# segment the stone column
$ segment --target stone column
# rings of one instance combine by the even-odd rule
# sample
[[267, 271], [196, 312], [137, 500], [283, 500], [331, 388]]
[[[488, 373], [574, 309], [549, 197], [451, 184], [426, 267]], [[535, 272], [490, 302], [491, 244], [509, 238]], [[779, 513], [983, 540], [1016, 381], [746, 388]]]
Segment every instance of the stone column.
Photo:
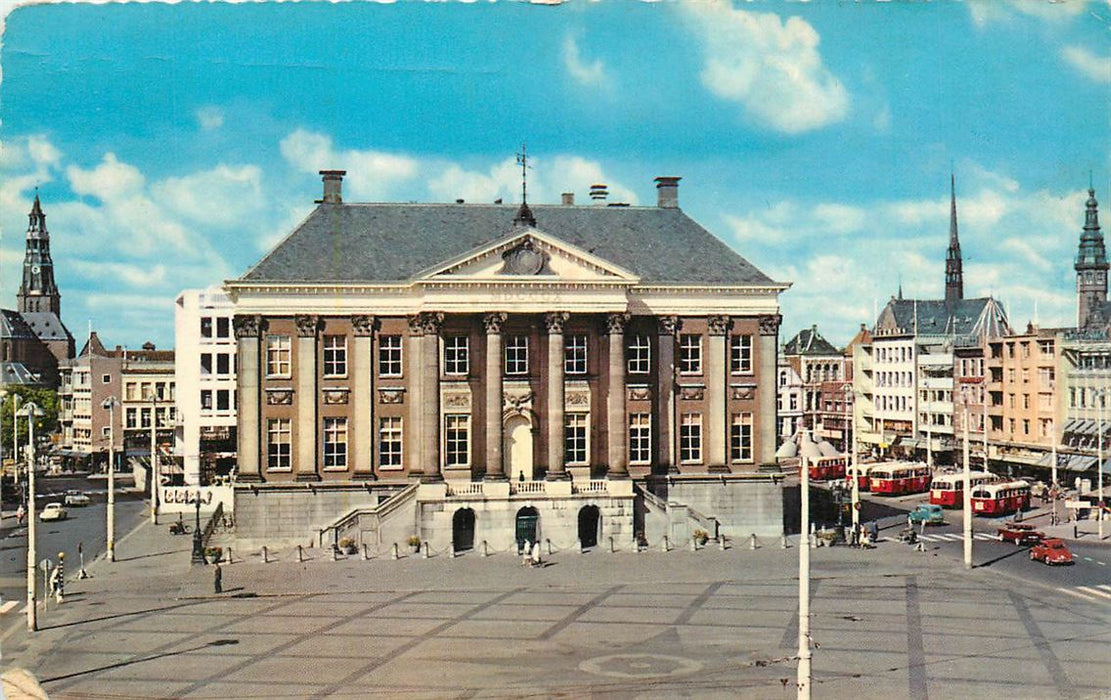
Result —
[[776, 397], [778, 337], [778, 329], [783, 318], [779, 315], [766, 315], [759, 318], [759, 339], [756, 351], [758, 359], [757, 368], [756, 412], [754, 434], [758, 450], [754, 455], [757, 465], [775, 463], [776, 440], [775, 435], [777, 405]]
[[626, 380], [624, 330], [630, 318], [629, 313], [612, 313], [607, 316], [606, 323], [609, 340], [607, 414], [608, 436], [608, 454], [609, 470], [606, 478], [628, 479], [627, 460]]
[[728, 334], [732, 323], [728, 316], [712, 316], [707, 319], [708, 331], [708, 346], [704, 373], [707, 387], [708, 429], [706, 439], [708, 472], [729, 472], [728, 449], [729, 436], [728, 431], [726, 390], [729, 374], [729, 358], [726, 348], [729, 338]]
[[425, 468], [422, 456], [422, 403], [424, 378], [422, 370], [423, 328], [420, 315], [407, 317], [409, 333], [405, 348], [404, 369], [406, 380], [406, 392], [403, 400], [408, 404], [405, 421], [403, 426], [404, 436], [404, 453], [403, 462], [407, 466], [409, 476], [420, 476]]
[[565, 468], [564, 439], [565, 407], [565, 376], [564, 325], [569, 316], [567, 312], [558, 311], [545, 314], [545, 323], [548, 334], [547, 439], [548, 452], [547, 459], [547, 479], [553, 481], [566, 480], [569, 476]]
[[296, 444], [295, 481], [318, 481], [320, 477], [318, 470], [319, 438], [317, 386], [317, 336], [322, 321], [317, 315], [296, 315], [295, 322], [298, 332], [296, 360], [295, 364]]
[[351, 447], [353, 478], [374, 479], [374, 446], [376, 438], [374, 403], [374, 334], [379, 321], [373, 316], [356, 314], [351, 320], [354, 337], [350, 374], [351, 380], [352, 424], [348, 437]]
[[504, 400], [502, 363], [503, 359], [502, 326], [508, 316], [504, 312], [493, 312], [485, 315], [483, 319], [486, 333], [485, 411], [486, 417], [486, 467], [485, 480], [502, 481], [507, 479], [504, 469], [504, 457], [502, 453], [504, 424], [502, 418]]
[[658, 328], [657, 349], [657, 419], [658, 423], [657, 460], [661, 472], [678, 473], [676, 461], [673, 457], [674, 450], [675, 392], [676, 377], [675, 356], [675, 340], [681, 324], [677, 316], [662, 316], [657, 319]]
[[440, 353], [439, 336], [443, 321], [444, 315], [438, 312], [423, 312], [420, 317], [424, 335], [420, 361], [423, 380], [422, 394], [422, 433], [423, 451], [421, 456], [425, 465], [422, 482], [437, 482], [442, 480], [441, 470], [440, 427], [440, 398], [439, 381], [440, 377], [439, 358]]
[[239, 406], [237, 431], [238, 481], [246, 483], [262, 482], [261, 465], [261, 419], [262, 395], [260, 390], [261, 354], [261, 338], [265, 330], [265, 321], [259, 316], [237, 316], [232, 320], [237, 344], [237, 393]]

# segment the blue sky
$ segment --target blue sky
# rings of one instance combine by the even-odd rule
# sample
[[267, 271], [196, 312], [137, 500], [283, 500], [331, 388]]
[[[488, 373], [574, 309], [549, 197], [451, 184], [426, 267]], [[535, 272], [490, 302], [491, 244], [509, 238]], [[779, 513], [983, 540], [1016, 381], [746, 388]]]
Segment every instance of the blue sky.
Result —
[[37, 185], [44, 203], [66, 324], [82, 337], [90, 320], [107, 344], [172, 346], [176, 293], [239, 276], [310, 211], [320, 193], [319, 168], [346, 168], [345, 199], [352, 201], [517, 201], [520, 192], [514, 155], [526, 141], [531, 157], [530, 201], [555, 202], [567, 190], [585, 202], [590, 184], [608, 182], [613, 199], [652, 205], [656, 175], [680, 175], [682, 208], [773, 278], [794, 283], [782, 297], [785, 339], [813, 323], [834, 343], [843, 344], [902, 284], [905, 296], [942, 296], [951, 167], [956, 177], [966, 296], [993, 294], [1004, 300], [1017, 327], [1036, 316], [1043, 326], [1071, 324], [1075, 311], [1072, 269], [1090, 170], [1101, 202], [1110, 202], [1111, 8], [1106, 2], [999, 2], [861, 3], [572, 2], [563, 5], [370, 3], [36, 5], [11, 10], [4, 27], [0, 87], [0, 304], [15, 306], [27, 213]]

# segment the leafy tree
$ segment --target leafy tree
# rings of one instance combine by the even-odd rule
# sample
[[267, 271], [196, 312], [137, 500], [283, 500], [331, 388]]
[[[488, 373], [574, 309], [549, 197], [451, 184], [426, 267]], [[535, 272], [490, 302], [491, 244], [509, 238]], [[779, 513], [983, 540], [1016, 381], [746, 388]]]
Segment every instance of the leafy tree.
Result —
[[[59, 398], [56, 391], [49, 389], [10, 385], [4, 388], [5, 394], [0, 402], [0, 440], [5, 458], [13, 457], [12, 445], [13, 435], [13, 403], [18, 396], [17, 410], [21, 410], [28, 402], [32, 402], [38, 406], [42, 415], [35, 417], [35, 432], [36, 440], [58, 431]], [[17, 416], [16, 427], [18, 443], [21, 455], [27, 443], [28, 435], [28, 425], [26, 416]]]

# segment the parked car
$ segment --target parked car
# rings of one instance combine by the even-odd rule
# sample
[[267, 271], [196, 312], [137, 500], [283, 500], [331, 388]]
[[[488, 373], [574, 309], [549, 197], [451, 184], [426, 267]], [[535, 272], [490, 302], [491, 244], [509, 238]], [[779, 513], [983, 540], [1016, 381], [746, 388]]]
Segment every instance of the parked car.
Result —
[[911, 523], [944, 524], [944, 511], [940, 505], [930, 504], [920, 504], [909, 514], [908, 518]]
[[1073, 564], [1073, 556], [1071, 552], [1064, 541], [1058, 538], [1047, 538], [1032, 547], [1030, 551], [1030, 558], [1034, 561], [1041, 561], [1047, 565], [1058, 564]]
[[61, 503], [54, 502], [46, 505], [43, 509], [40, 515], [40, 520], [45, 522], [48, 521], [54, 521], [65, 520], [69, 515]]
[[1033, 526], [1025, 523], [1007, 523], [997, 529], [1000, 540], [1006, 542], [1011, 542], [1017, 545], [1032, 545], [1036, 544], [1045, 538], [1045, 533], [1040, 531], [1034, 530]]
[[64, 500], [64, 505], [69, 506], [80, 507], [89, 505], [92, 503], [92, 499], [86, 494], [77, 490], [68, 490], [65, 495]]

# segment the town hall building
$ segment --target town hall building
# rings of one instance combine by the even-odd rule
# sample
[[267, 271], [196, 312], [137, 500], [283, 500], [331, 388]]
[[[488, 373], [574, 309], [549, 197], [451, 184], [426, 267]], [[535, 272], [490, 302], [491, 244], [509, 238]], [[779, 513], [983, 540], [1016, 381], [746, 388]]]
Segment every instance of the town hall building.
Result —
[[576, 205], [570, 193], [557, 205], [495, 204], [344, 203], [341, 171], [323, 171], [324, 195], [308, 218], [240, 278], [224, 284], [235, 305], [238, 468], [235, 507], [240, 546], [315, 540], [324, 545], [348, 537], [376, 552], [413, 537], [437, 549], [505, 551], [523, 540], [548, 541], [555, 547], [682, 541], [697, 529], [726, 536], [777, 535], [783, 531], [783, 487], [775, 462], [778, 295], [790, 285], [772, 280], [679, 209], [679, 177], [657, 177], [657, 206], [606, 203], [596, 186], [590, 205]]

